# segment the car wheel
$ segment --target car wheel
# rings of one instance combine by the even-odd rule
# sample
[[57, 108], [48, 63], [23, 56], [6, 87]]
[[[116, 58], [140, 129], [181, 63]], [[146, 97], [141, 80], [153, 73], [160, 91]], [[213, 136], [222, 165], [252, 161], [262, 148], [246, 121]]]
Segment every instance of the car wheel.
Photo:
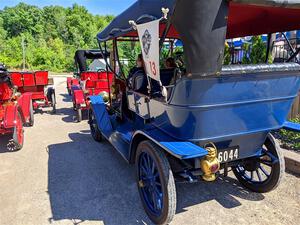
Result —
[[269, 134], [265, 142], [263, 147], [261, 156], [253, 159], [243, 164], [233, 167], [233, 172], [241, 184], [247, 188], [255, 192], [263, 193], [271, 191], [277, 187], [284, 176], [285, 170], [285, 164], [284, 157], [281, 151], [280, 147], [273, 136]]
[[91, 108], [89, 111], [89, 120], [88, 124], [89, 123], [92, 136], [95, 141], [100, 142], [102, 141], [102, 135], [98, 127], [97, 121], [95, 115], [94, 116], [94, 112]]
[[162, 149], [157, 146], [151, 141], [142, 141], [138, 146], [136, 156], [136, 172], [138, 188], [141, 200], [144, 208], [147, 214], [152, 221], [156, 224], [166, 224], [170, 223], [173, 218], [175, 214], [176, 208], [176, 191], [174, 177], [168, 161]]

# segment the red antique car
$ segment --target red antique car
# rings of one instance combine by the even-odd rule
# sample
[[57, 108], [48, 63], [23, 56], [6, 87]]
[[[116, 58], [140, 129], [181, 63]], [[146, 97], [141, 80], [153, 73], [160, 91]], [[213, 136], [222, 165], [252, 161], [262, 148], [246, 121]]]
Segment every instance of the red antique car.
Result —
[[[75, 55], [75, 62], [77, 69], [78, 78], [68, 79], [66, 84], [72, 89], [67, 91], [72, 94], [73, 98], [73, 106], [75, 111], [77, 111], [77, 121], [80, 122], [82, 121], [82, 110], [88, 110], [90, 106], [90, 96], [95, 95], [101, 95], [105, 97], [108, 103], [111, 91], [111, 87], [114, 81], [114, 77], [111, 72], [107, 72], [107, 68], [100, 66], [102, 65], [100, 60], [107, 60], [108, 54], [104, 57], [100, 51], [92, 50], [78, 50]], [[88, 60], [92, 60], [92, 61], [88, 69]], [[93, 67], [91, 65], [93, 64], [97, 64], [97, 59], [99, 64]]]
[[56, 104], [55, 89], [52, 87], [53, 83], [53, 79], [49, 79], [48, 75], [48, 71], [37, 71], [35, 72], [12, 72], [10, 73], [14, 84], [22, 94], [27, 93], [31, 93], [32, 95], [32, 99], [33, 107], [35, 110], [41, 107], [52, 107], [53, 109], [54, 114], [56, 110]]
[[7, 146], [9, 151], [14, 151], [19, 150], [23, 147], [24, 139], [24, 132], [23, 125], [33, 126], [34, 122], [33, 108], [32, 103], [32, 93], [26, 93], [22, 94], [17, 92], [9, 75], [4, 65], [0, 63], [0, 135], [12, 135], [12, 138], [9, 142]]

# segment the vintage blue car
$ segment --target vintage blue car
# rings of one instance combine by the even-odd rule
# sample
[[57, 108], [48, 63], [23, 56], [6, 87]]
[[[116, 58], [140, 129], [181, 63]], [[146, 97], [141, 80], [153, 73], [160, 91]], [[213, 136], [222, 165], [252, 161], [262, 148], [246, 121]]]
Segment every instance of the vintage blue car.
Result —
[[[300, 126], [286, 121], [293, 102], [299, 91], [300, 85], [300, 66], [295, 58], [300, 49], [296, 49], [286, 63], [268, 64], [271, 50], [267, 49], [266, 64], [252, 65], [237, 65], [223, 66], [225, 40], [231, 38], [296, 30], [300, 28], [300, 0], [287, 1], [275, 0], [212, 0], [208, 1], [190, 0], [139, 0], [119, 16], [97, 36], [101, 52], [108, 51], [107, 46], [113, 46], [112, 53], [107, 66], [115, 75], [115, 83], [108, 95], [90, 96], [91, 106], [89, 113], [89, 122], [93, 138], [97, 141], [107, 139], [128, 162], [136, 165], [137, 185], [144, 208], [150, 219], [157, 224], [168, 224], [172, 219], [176, 210], [176, 181], [196, 182], [201, 181], [214, 181], [219, 174], [227, 175], [231, 169], [242, 185], [255, 192], [268, 192], [277, 187], [284, 173], [285, 167], [283, 155], [271, 132], [282, 128], [300, 132]], [[123, 41], [140, 41], [144, 61], [140, 69], [129, 75], [122, 73], [122, 64], [119, 59], [118, 44]], [[184, 53], [184, 65], [179, 68], [160, 68], [157, 63], [160, 50], [166, 42], [173, 43], [177, 40], [182, 40]]]

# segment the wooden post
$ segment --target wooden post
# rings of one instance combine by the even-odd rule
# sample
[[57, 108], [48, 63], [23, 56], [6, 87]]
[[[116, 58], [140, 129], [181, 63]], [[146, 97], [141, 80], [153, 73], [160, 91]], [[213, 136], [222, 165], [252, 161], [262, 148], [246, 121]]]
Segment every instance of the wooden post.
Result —
[[291, 119], [295, 118], [300, 115], [300, 91], [299, 94], [297, 98], [296, 98], [291, 110], [291, 112], [289, 114], [289, 119]]

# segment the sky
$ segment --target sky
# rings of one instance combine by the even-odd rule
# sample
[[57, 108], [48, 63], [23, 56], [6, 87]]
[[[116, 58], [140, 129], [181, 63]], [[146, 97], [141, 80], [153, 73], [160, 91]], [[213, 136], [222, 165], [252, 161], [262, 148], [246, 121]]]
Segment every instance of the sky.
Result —
[[75, 3], [85, 6], [92, 14], [98, 14], [103, 15], [110, 14], [117, 15], [126, 9], [133, 3], [136, 1], [134, 0], [0, 0], [0, 9], [2, 9], [6, 6], [14, 6], [18, 4], [19, 2], [23, 2], [28, 4], [35, 5], [41, 7], [52, 5], [58, 5], [66, 7], [71, 6]]

